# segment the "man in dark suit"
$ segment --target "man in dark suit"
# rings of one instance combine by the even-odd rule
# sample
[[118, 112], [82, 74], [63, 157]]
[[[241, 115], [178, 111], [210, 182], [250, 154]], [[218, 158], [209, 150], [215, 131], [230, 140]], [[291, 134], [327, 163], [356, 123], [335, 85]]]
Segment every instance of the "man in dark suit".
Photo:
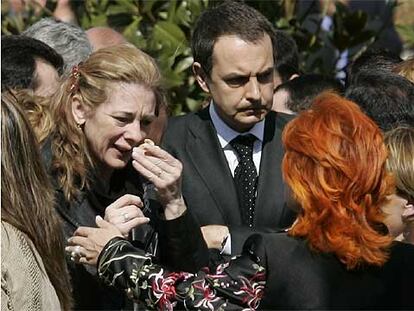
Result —
[[[281, 135], [284, 125], [290, 120], [289, 116], [271, 112], [274, 84], [274, 63], [272, 43], [274, 36], [274, 29], [264, 16], [249, 6], [238, 2], [225, 2], [219, 6], [208, 10], [200, 16], [194, 31], [192, 43], [192, 50], [194, 58], [193, 71], [201, 88], [212, 97], [210, 105], [199, 112], [171, 119], [164, 135], [163, 147], [183, 163], [182, 192], [187, 206], [202, 228], [203, 235], [209, 248], [221, 250], [228, 254], [239, 254], [246, 239], [252, 232], [275, 230], [288, 226], [293, 222], [294, 214], [285, 204], [286, 191], [281, 177], [281, 161], [284, 153], [281, 144]], [[242, 152], [232, 144], [236, 137], [247, 135], [249, 139], [241, 138]]]

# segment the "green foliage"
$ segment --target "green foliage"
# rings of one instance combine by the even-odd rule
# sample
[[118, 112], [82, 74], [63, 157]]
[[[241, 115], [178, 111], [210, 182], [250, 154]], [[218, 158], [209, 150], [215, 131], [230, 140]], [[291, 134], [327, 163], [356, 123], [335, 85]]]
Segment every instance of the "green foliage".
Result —
[[176, 115], [199, 109], [199, 103], [205, 98], [195, 83], [191, 70], [192, 59], [190, 45], [191, 30], [197, 17], [208, 6], [208, 1], [188, 0], [159, 1], [155, 0], [145, 1], [141, 0], [133, 1], [129, 0], [109, 1], [98, 1], [86, 0], [84, 6], [83, 13], [79, 14], [81, 26], [85, 29], [98, 25], [112, 27], [123, 33], [127, 40], [154, 57], [158, 62], [163, 73], [165, 84], [169, 94], [172, 114]]
[[[121, 32], [130, 42], [151, 55], [157, 60], [163, 73], [170, 100], [172, 114], [177, 115], [198, 109], [206, 97], [196, 84], [191, 71], [192, 60], [190, 46], [192, 28], [200, 13], [211, 5], [216, 5], [222, 1], [202, 0], [86, 0], [82, 1], [73, 1], [73, 8], [77, 15], [80, 26], [85, 29], [96, 26], [109, 26]], [[333, 23], [331, 31], [325, 31], [321, 28], [322, 14], [309, 11], [300, 16], [296, 13], [296, 0], [272, 1], [251, 1], [244, 1], [262, 12], [277, 28], [285, 30], [292, 35], [297, 42], [301, 57], [301, 69], [306, 72], [318, 72], [332, 75], [336, 73], [335, 64], [338, 58], [338, 51], [348, 50], [351, 58], [376, 39], [381, 30], [370, 27], [371, 19], [362, 11], [350, 12], [347, 7], [340, 3], [336, 3], [336, 12], [332, 17]], [[11, 14], [6, 2], [2, 7], [2, 34], [17, 34], [42, 17], [52, 15], [56, 0], [49, 0], [46, 8], [27, 4], [24, 14]], [[400, 25], [400, 31], [407, 34], [414, 46], [414, 29]]]
[[414, 49], [414, 26], [412, 25], [396, 25], [397, 29], [403, 40], [409, 48]]

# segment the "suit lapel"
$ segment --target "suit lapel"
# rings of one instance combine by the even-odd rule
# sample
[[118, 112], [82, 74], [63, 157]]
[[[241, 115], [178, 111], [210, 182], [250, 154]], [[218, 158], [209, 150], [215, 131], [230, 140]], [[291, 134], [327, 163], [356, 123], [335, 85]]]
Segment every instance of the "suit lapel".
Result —
[[276, 114], [270, 111], [266, 117], [261, 159], [260, 168], [256, 202], [255, 213], [255, 224], [259, 224], [263, 225], [269, 223], [274, 223], [274, 219], [277, 219], [281, 216], [282, 208], [276, 208], [275, 201], [280, 200], [283, 206], [284, 199], [283, 184], [281, 173], [281, 163], [283, 156], [283, 150], [281, 141], [281, 137], [284, 124], [276, 124]]
[[217, 207], [221, 212], [226, 223], [233, 223], [231, 224], [241, 223], [237, 194], [232, 175], [223, 151], [219, 143], [216, 132], [213, 125], [207, 108], [194, 115], [194, 120], [189, 123], [189, 129], [194, 139], [189, 139], [186, 145], [186, 150], [195, 168], [208, 189], [212, 198], [215, 202]]

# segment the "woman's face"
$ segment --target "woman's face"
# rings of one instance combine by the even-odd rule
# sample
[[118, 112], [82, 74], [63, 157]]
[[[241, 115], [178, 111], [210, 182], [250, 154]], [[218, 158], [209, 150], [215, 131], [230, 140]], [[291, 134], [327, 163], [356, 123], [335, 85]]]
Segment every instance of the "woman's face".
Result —
[[402, 214], [408, 201], [405, 199], [395, 194], [394, 194], [387, 197], [388, 201], [381, 207], [385, 215], [384, 221], [391, 235], [395, 238], [399, 236], [404, 230], [404, 225], [402, 221]]
[[93, 157], [98, 161], [98, 166], [105, 170], [121, 169], [126, 166], [131, 157], [132, 149], [140, 144], [146, 137], [149, 124], [155, 119], [155, 113], [156, 101], [154, 93], [152, 90], [140, 84], [134, 83], [114, 83], [112, 88], [108, 93], [108, 100], [94, 110], [85, 113], [84, 126], [84, 132]]

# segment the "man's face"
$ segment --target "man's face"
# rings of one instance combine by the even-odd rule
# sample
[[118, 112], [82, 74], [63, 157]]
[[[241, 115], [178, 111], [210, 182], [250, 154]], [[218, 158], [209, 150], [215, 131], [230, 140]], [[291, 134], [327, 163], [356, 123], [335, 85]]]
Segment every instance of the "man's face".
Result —
[[[226, 35], [219, 38], [216, 42], [214, 46], [212, 58], [212, 68], [210, 78], [203, 75], [197, 75], [197, 79], [203, 90], [211, 94], [218, 113], [224, 122], [237, 131], [242, 132], [247, 131], [266, 116], [272, 105], [273, 91], [273, 55], [271, 39], [268, 35], [264, 35], [261, 39], [256, 42], [247, 42], [237, 36], [231, 35]], [[201, 64], [195, 63], [194, 67], [197, 73], [197, 67], [202, 68]]]
[[58, 78], [59, 78], [57, 70], [49, 63], [42, 59], [36, 57], [35, 61], [36, 65], [35, 78], [34, 76], [35, 82], [34, 93], [39, 96], [46, 97], [53, 95], [56, 91], [58, 86]]

